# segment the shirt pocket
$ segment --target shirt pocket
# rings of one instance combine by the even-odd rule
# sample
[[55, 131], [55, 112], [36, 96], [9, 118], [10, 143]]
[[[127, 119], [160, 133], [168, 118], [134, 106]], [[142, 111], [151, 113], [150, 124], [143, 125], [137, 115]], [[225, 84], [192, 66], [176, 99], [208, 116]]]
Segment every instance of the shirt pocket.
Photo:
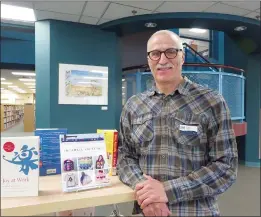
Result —
[[145, 147], [149, 145], [150, 141], [152, 140], [154, 136], [153, 129], [153, 118], [152, 114], [148, 113], [148, 114], [141, 115], [134, 118], [132, 124], [132, 133], [133, 141], [137, 144], [141, 145], [141, 147]]
[[204, 160], [204, 156], [206, 152], [206, 146], [204, 142], [203, 141], [205, 140], [203, 126], [200, 118], [199, 115], [193, 114], [179, 114], [179, 113], [173, 118], [172, 125], [173, 131], [176, 142], [176, 146], [181, 155], [185, 155], [188, 159], [194, 161], [196, 158], [199, 162], [203, 160]]

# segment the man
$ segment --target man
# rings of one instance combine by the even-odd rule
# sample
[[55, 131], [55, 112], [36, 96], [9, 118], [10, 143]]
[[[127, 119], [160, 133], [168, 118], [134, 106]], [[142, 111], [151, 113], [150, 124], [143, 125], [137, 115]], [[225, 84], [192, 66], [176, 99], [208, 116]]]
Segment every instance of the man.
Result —
[[237, 175], [237, 166], [238, 160], [236, 143], [229, 110], [223, 97], [215, 91], [199, 85], [182, 76], [182, 66], [184, 62], [184, 53], [180, 38], [171, 31], [163, 30], [153, 34], [147, 43], [148, 63], [155, 81], [155, 86], [151, 89], [130, 98], [124, 106], [120, 121], [119, 148], [118, 174], [121, 181], [135, 190], [136, 201], [134, 205], [134, 214], [142, 213], [146, 216], [219, 216], [220, 212], [217, 203], [217, 195], [223, 193], [235, 182]]

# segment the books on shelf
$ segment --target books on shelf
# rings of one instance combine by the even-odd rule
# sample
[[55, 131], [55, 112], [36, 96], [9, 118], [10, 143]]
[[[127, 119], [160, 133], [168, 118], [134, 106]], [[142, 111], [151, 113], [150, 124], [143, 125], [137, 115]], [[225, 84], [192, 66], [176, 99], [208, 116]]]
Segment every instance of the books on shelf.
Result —
[[24, 106], [22, 105], [3, 105], [2, 103], [1, 108], [1, 131], [5, 130], [13, 126], [19, 122], [23, 118], [24, 114]]
[[104, 134], [105, 141], [106, 145], [107, 157], [110, 169], [110, 175], [116, 176], [116, 170], [118, 155], [118, 131], [114, 129], [110, 130], [111, 129], [97, 129], [97, 133], [101, 133]]
[[11, 197], [34, 196], [38, 196], [39, 168], [39, 137], [32, 136], [30, 137], [2, 137], [1, 140], [1, 197]]
[[61, 170], [62, 188], [64, 192], [78, 191], [88, 189], [102, 187], [110, 185], [109, 174], [109, 166], [107, 161], [106, 152], [106, 147], [103, 134], [67, 134], [60, 136], [60, 142], [61, 164]]
[[40, 164], [39, 162], [40, 168], [40, 176], [52, 175], [61, 174], [61, 170], [60, 151], [60, 135], [68, 134], [67, 133], [67, 129], [61, 129], [53, 128], [51, 129], [36, 129], [35, 132], [35, 136], [39, 136], [40, 138]]

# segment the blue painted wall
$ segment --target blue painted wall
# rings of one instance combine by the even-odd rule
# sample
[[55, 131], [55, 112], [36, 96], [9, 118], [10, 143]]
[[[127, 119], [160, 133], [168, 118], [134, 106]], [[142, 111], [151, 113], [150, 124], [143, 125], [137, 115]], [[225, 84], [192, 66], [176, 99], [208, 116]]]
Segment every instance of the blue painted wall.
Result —
[[224, 56], [225, 45], [224, 42], [225, 33], [223, 32], [217, 31], [213, 31], [212, 34], [212, 42], [211, 47], [213, 62], [216, 63], [220, 64], [224, 64], [225, 57]]
[[6, 25], [1, 25], [1, 63], [25, 64], [35, 64], [35, 41], [34, 30], [33, 28], [21, 27], [6, 28]]
[[[260, 70], [260, 54], [249, 54], [241, 48], [235, 39], [230, 37], [225, 34], [224, 39], [224, 43], [225, 47], [224, 56], [225, 65], [228, 65], [244, 69], [246, 78], [245, 93], [245, 99], [247, 99], [245, 102], [245, 113], [247, 125], [247, 135], [238, 138], [239, 159], [246, 164], [250, 166], [260, 165], [259, 154], [259, 132], [261, 129], [259, 129], [259, 121], [260, 97], [261, 93], [260, 84], [261, 75]], [[230, 71], [235, 73], [235, 71], [231, 70], [225, 70]]]
[[260, 107], [261, 101], [260, 103], [261, 87], [261, 72], [260, 65], [261, 53], [248, 55], [247, 59], [246, 88], [247, 88], [246, 95], [247, 99], [246, 108], [246, 119], [248, 126], [248, 132], [246, 137], [245, 158], [246, 164], [250, 166], [260, 165], [259, 152], [259, 135], [261, 130], [259, 125], [260, 115]]
[[[36, 23], [36, 72], [40, 75], [36, 77], [37, 82], [36, 99], [36, 128], [49, 127], [57, 127], [68, 128], [69, 133], [95, 133], [97, 128], [114, 128], [118, 129], [122, 98], [121, 85], [121, 70], [118, 40], [117, 36], [113, 33], [105, 32], [100, 30], [95, 27], [87, 25], [56, 21], [44, 21]], [[90, 65], [105, 66], [109, 66], [109, 86], [108, 111], [102, 111], [101, 106], [73, 105], [58, 105], [58, 63]], [[45, 98], [45, 103], [40, 101]], [[51, 91], [46, 91], [49, 87]]]

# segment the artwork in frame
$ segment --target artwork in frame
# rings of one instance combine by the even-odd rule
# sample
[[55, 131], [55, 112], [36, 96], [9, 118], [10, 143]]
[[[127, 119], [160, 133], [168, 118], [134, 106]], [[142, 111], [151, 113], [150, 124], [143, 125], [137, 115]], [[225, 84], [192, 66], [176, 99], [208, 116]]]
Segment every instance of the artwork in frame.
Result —
[[58, 104], [68, 104], [91, 105], [108, 105], [108, 67], [104, 66], [81, 65], [67, 64], [59, 64], [59, 91]]

